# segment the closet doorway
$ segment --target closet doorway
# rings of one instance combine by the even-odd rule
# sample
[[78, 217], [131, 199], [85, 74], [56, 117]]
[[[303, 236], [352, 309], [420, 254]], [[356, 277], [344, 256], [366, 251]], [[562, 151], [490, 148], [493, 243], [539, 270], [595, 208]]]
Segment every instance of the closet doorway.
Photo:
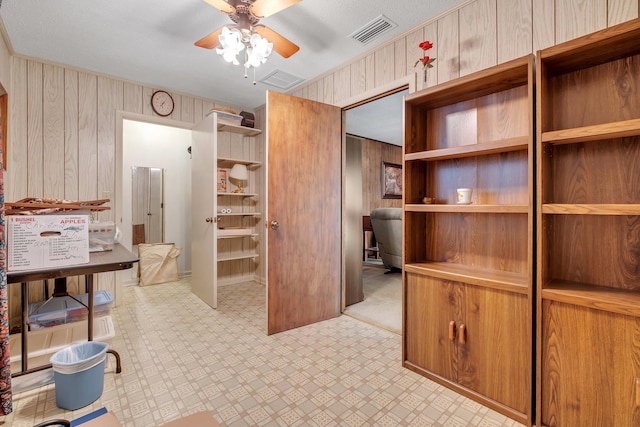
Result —
[[344, 224], [345, 230], [345, 270], [343, 300], [345, 314], [400, 334], [402, 321], [401, 312], [401, 289], [402, 275], [399, 270], [392, 270], [383, 263], [377, 251], [366, 249], [376, 245], [373, 235], [366, 226], [372, 210], [376, 208], [401, 208], [401, 198], [386, 197], [383, 185], [383, 169], [385, 164], [402, 165], [403, 114], [403, 98], [409, 92], [408, 84], [345, 108], [345, 127], [347, 134], [345, 141]]
[[[118, 137], [116, 145], [116, 196], [115, 211], [121, 233], [120, 243], [128, 249], [135, 252], [140, 239], [134, 239], [134, 225], [144, 224], [147, 213], [152, 213], [155, 225], [145, 225], [145, 239], [146, 243], [160, 239], [161, 242], [174, 244], [182, 249], [178, 262], [179, 277], [188, 276], [191, 272], [191, 244], [189, 235], [191, 225], [188, 207], [191, 201], [191, 156], [188, 149], [191, 144], [191, 130], [188, 124], [167, 119], [145, 116], [133, 113], [118, 112], [117, 121], [120, 128], [117, 133]], [[156, 195], [151, 199], [161, 199], [152, 203], [151, 210], [147, 210], [147, 205], [135, 209], [133, 201], [139, 198], [134, 192], [134, 167], [151, 169], [154, 175], [162, 175], [162, 190], [154, 188], [160, 185], [159, 179], [149, 190]], [[128, 285], [137, 283], [137, 268], [123, 273], [121, 282]]]

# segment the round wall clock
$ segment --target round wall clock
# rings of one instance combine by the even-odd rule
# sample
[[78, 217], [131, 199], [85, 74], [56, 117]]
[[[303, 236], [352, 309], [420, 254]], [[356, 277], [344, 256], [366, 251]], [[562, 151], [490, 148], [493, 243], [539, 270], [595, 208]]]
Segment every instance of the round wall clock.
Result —
[[159, 115], [164, 117], [168, 116], [173, 112], [174, 106], [174, 102], [172, 97], [167, 91], [158, 90], [153, 93], [151, 99], [151, 104], [154, 112]]

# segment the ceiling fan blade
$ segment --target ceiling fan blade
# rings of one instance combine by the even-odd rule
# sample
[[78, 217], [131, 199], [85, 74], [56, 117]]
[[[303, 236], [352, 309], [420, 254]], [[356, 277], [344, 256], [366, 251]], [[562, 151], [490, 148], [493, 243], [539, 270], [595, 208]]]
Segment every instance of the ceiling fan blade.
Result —
[[224, 0], [204, 0], [205, 2], [218, 9], [226, 13], [233, 13], [235, 10], [235, 8]]
[[251, 8], [254, 15], [258, 17], [266, 17], [274, 14], [291, 6], [300, 2], [302, 0], [255, 0]]
[[219, 40], [218, 36], [221, 34], [223, 26], [215, 31], [195, 42], [196, 46], [208, 49], [212, 49], [219, 45]]
[[294, 54], [299, 50], [299, 47], [295, 44], [271, 29], [262, 25], [259, 25], [254, 28], [254, 31], [264, 38], [273, 43], [273, 49], [284, 58], [288, 58]]

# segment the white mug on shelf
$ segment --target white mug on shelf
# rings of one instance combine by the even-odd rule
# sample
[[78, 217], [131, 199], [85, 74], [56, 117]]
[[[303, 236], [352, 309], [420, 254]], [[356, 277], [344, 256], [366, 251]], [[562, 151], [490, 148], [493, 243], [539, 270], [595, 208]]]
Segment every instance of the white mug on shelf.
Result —
[[471, 202], [471, 198], [473, 190], [474, 189], [468, 188], [458, 188], [457, 191], [457, 203], [460, 204], [470, 204]]

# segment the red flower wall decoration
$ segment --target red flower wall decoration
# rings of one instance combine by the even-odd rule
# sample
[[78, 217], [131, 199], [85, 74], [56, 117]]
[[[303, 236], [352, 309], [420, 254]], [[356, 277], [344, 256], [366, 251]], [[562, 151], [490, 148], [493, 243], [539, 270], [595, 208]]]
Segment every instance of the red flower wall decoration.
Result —
[[436, 58], [432, 58], [426, 54], [426, 51], [432, 48], [433, 44], [429, 41], [425, 40], [419, 44], [419, 48], [423, 50], [423, 54], [421, 58], [414, 64], [414, 67], [422, 62], [423, 68], [431, 68], [433, 67], [432, 63], [434, 62]]

